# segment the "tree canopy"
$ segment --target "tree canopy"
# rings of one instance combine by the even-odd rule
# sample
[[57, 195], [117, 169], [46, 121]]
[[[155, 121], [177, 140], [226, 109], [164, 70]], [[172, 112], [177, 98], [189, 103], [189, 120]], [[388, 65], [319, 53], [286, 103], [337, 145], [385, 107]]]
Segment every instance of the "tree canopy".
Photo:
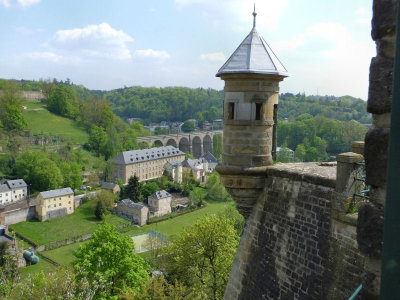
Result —
[[115, 295], [119, 293], [127, 287], [140, 291], [142, 282], [144, 284], [149, 277], [147, 272], [148, 266], [146, 262], [139, 256], [133, 253], [134, 247], [132, 239], [127, 236], [122, 236], [116, 231], [114, 227], [108, 224], [102, 224], [97, 228], [89, 242], [80, 246], [77, 252], [75, 253], [76, 259], [74, 266], [78, 279], [85, 277], [91, 285], [101, 285], [101, 288], [97, 291], [97, 295], [101, 298], [107, 295]]
[[185, 285], [205, 292], [210, 299], [222, 299], [229, 276], [233, 261], [239, 242], [239, 237], [230, 220], [224, 217], [220, 218], [216, 216], [206, 216], [196, 222], [195, 225], [184, 230], [181, 234], [165, 251], [165, 260], [166, 268], [170, 280], [177, 280]]

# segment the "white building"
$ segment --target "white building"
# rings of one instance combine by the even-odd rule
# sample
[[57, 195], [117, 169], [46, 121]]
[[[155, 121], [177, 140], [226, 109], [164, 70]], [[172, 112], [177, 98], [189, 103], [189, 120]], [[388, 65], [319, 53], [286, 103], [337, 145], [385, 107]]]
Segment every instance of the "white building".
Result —
[[4, 179], [0, 181], [0, 205], [2, 205], [12, 203], [17, 201], [22, 200], [27, 198], [27, 185], [23, 179], [11, 180]]
[[178, 160], [176, 161], [167, 162], [164, 167], [164, 168], [167, 172], [172, 178], [174, 182], [178, 183], [182, 183], [182, 162]]
[[171, 213], [171, 202], [172, 198], [171, 194], [170, 194], [164, 190], [161, 190], [156, 192], [148, 197], [148, 202], [150, 217], [155, 217], [162, 216], [166, 214]]

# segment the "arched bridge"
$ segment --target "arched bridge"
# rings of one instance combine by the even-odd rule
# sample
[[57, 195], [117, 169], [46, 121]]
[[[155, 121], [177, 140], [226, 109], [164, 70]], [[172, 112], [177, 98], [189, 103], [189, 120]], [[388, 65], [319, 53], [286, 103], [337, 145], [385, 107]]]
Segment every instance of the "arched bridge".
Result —
[[180, 149], [182, 151], [191, 153], [194, 157], [198, 158], [205, 154], [208, 151], [212, 151], [213, 147], [213, 136], [216, 134], [222, 134], [223, 130], [217, 130], [215, 131], [200, 131], [188, 133], [184, 133], [163, 135], [142, 137], [138, 137], [137, 140], [138, 143], [147, 143], [151, 148], [153, 144], [158, 147], [170, 145]]

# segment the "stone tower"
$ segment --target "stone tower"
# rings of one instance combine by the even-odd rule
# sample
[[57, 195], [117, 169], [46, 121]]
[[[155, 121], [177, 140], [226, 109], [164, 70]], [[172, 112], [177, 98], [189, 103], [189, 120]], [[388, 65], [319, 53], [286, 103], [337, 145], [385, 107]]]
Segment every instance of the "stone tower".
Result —
[[231, 56], [219, 70], [216, 76], [225, 81], [224, 94], [224, 118], [223, 143], [224, 147], [222, 159], [223, 163], [217, 169], [221, 176], [221, 181], [236, 202], [238, 209], [246, 218], [250, 213], [264, 186], [264, 171], [266, 166], [271, 165], [273, 161], [272, 156], [276, 147], [276, 133], [279, 87], [279, 82], [289, 75], [287, 71], [269, 46], [256, 30], [256, 13], [254, 9], [253, 16], [253, 27], [251, 31]]

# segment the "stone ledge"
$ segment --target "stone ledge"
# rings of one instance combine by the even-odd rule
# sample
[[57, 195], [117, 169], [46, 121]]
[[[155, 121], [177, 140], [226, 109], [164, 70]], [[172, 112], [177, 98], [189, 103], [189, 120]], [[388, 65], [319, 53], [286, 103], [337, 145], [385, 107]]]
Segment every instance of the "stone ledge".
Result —
[[337, 155], [336, 158], [337, 162], [346, 163], [351, 163], [362, 162], [364, 158], [363, 157], [361, 154], [359, 154], [352, 152], [348, 152], [346, 153], [342, 153]]
[[350, 214], [346, 214], [342, 212], [333, 211], [332, 213], [332, 217], [337, 220], [350, 225], [357, 226], [358, 214], [359, 213]]
[[310, 163], [292, 163], [278, 164], [271, 166], [267, 167], [266, 172], [267, 176], [272, 176], [285, 177], [299, 181], [304, 181], [306, 182], [333, 188], [335, 188], [336, 184], [336, 163], [332, 162], [333, 163], [308, 162]]
[[230, 175], [253, 176], [272, 176], [285, 177], [300, 181], [304, 181], [328, 187], [336, 188], [336, 162], [309, 162], [305, 163], [280, 163], [273, 165], [258, 167], [241, 167], [222, 165], [218, 165], [215, 170], [221, 175]]

